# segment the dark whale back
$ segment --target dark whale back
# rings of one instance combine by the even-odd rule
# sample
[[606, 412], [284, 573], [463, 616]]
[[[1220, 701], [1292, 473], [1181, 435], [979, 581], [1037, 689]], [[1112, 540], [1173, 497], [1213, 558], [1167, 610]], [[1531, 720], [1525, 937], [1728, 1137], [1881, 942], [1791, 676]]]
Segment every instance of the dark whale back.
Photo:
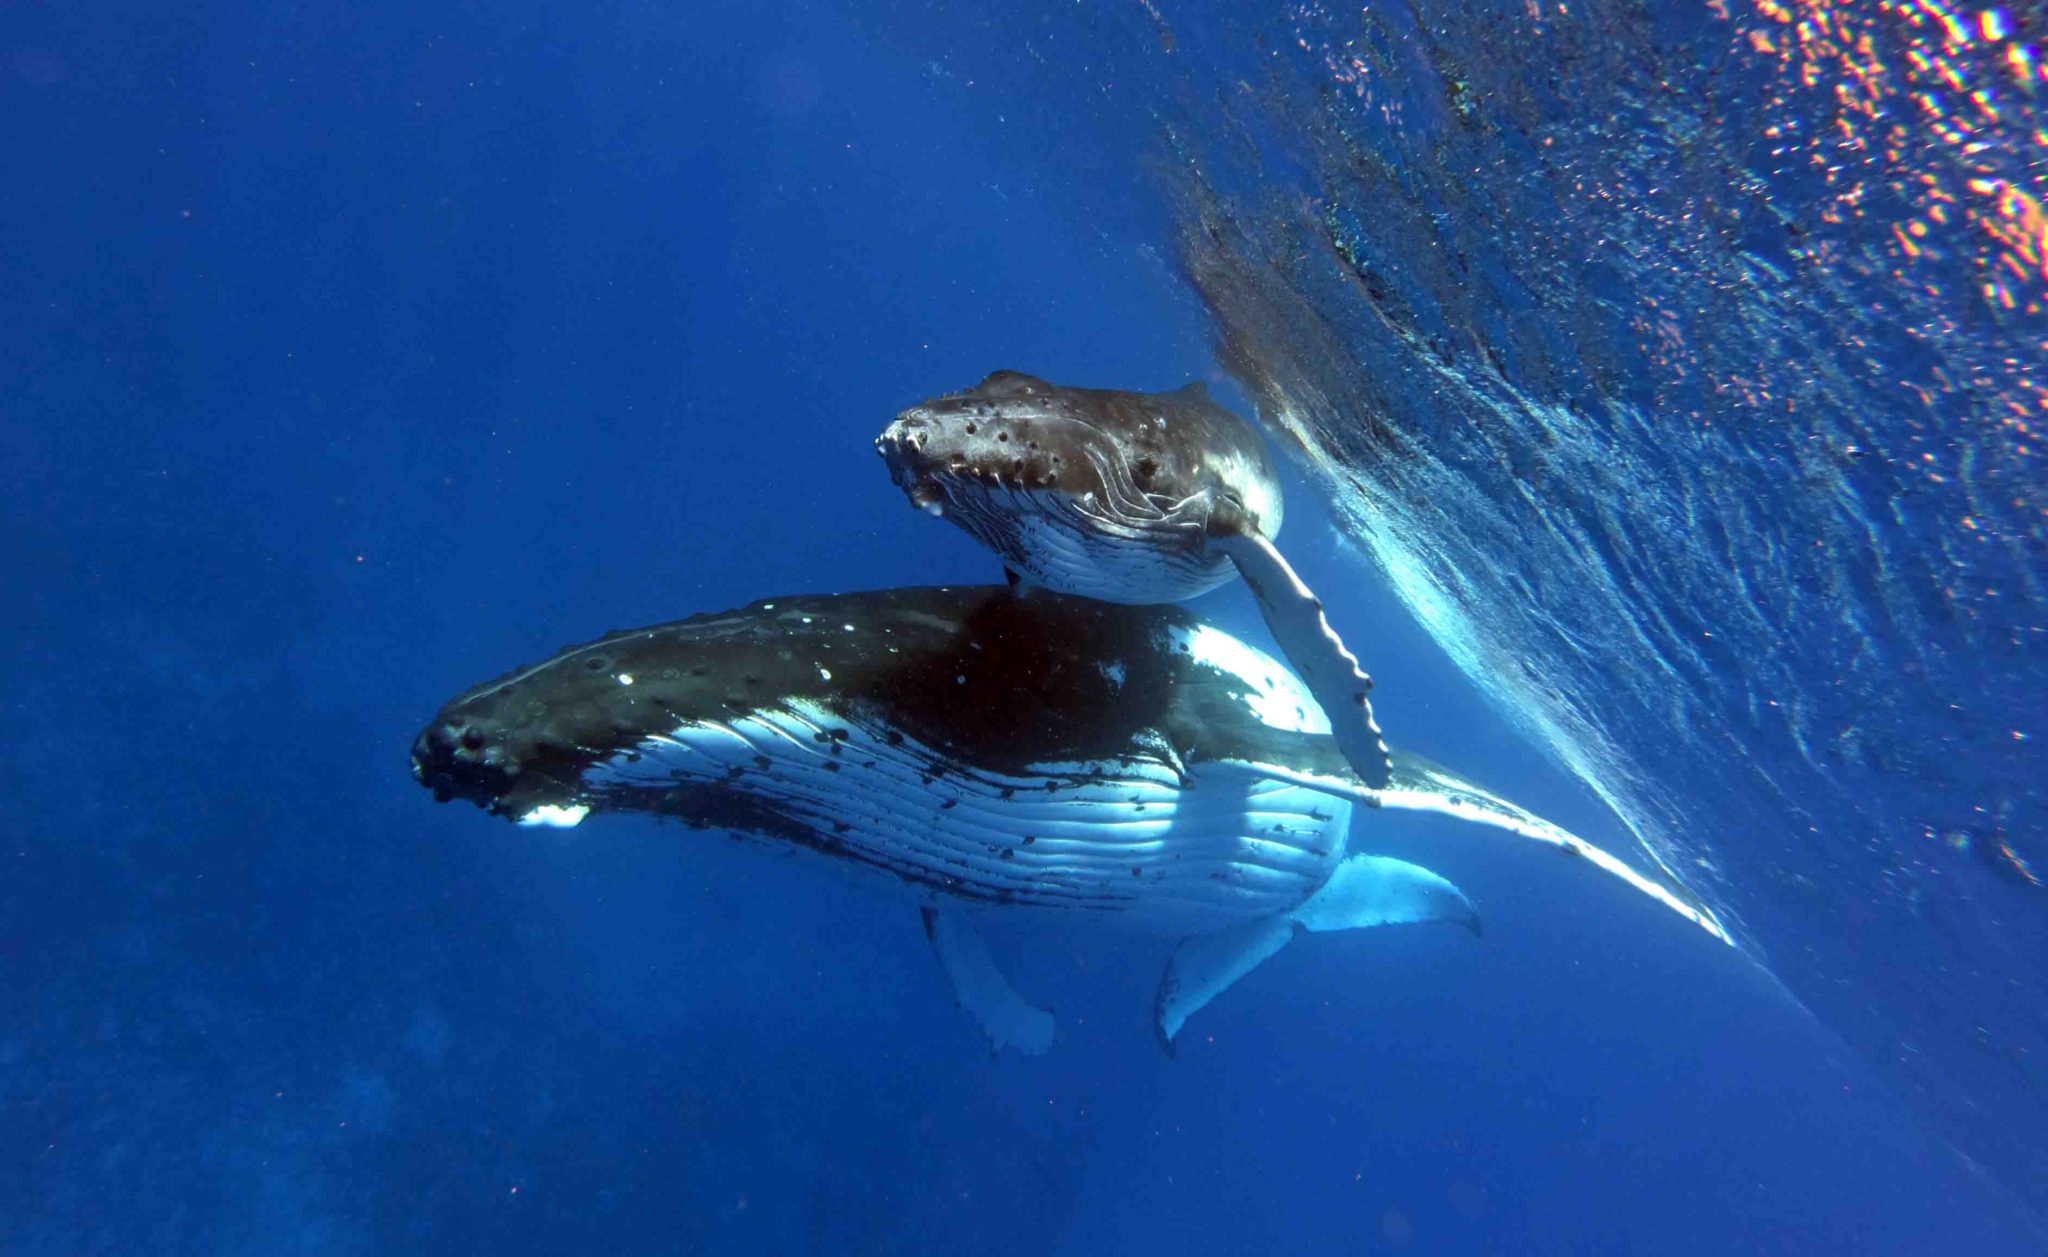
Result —
[[[1326, 738], [1271, 723], [1269, 689], [1286, 675], [1261, 654], [1232, 667], [1190, 649], [1188, 643], [1224, 638], [1178, 608], [1124, 606], [1039, 592], [1025, 598], [997, 586], [918, 588], [766, 599], [739, 609], [609, 635], [473, 688], [450, 701], [414, 744], [414, 774], [441, 797], [465, 797], [509, 815], [572, 801], [588, 768], [686, 723], [731, 720], [753, 711], [805, 704], [883, 723], [973, 769], [1012, 773], [1034, 763], [1115, 759], [1146, 745], [1179, 756], [1259, 755], [1342, 775], [1342, 764]], [[1305, 727], [1320, 717], [1296, 710], [1280, 721]], [[1281, 675], [1248, 677], [1247, 667]]]

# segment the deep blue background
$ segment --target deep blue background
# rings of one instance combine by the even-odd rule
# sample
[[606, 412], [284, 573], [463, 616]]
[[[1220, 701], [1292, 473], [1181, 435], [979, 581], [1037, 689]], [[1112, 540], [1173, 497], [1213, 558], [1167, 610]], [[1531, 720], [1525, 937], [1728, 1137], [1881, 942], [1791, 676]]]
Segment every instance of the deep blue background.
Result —
[[[1424, 859], [1474, 893], [1490, 930], [1319, 936], [1294, 945], [1201, 1016], [1177, 1062], [1159, 1056], [1146, 1018], [1165, 944], [1018, 929], [996, 941], [1020, 985], [1060, 1007], [1063, 1042], [1042, 1061], [986, 1057], [901, 905], [852, 894], [831, 873], [715, 837], [624, 822], [540, 835], [430, 803], [404, 772], [410, 736], [454, 690], [575, 639], [783, 592], [993, 578], [986, 556], [902, 503], [868, 446], [894, 408], [1008, 365], [1075, 382], [1159, 389], [1212, 373], [1203, 323], [1156, 245], [1154, 209], [1087, 160], [1110, 142], [964, 95], [948, 70], [870, 45], [828, 7], [222, 6], [165, 16], [158, 5], [0, 8], [0, 512], [0, 614], [10, 655], [0, 776], [8, 816], [0, 908], [0, 1248], [10, 1253], [896, 1251], [2027, 1252], [2034, 1234], [1753, 966], [1609, 884], [1482, 834], [1387, 829], [1384, 848]], [[1337, 542], [1297, 484], [1285, 542], [1382, 679], [1384, 718], [1399, 738], [1608, 843], [1621, 841], [1594, 804], [1517, 744]], [[1229, 625], [1253, 623], [1234, 589], [1204, 604]]]

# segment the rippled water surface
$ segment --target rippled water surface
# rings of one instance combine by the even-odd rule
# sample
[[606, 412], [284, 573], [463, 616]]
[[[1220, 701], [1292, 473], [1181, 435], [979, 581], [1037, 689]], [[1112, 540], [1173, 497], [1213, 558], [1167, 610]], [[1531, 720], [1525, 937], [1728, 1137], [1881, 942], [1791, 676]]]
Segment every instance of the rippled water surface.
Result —
[[1590, 3], [1300, 5], [1218, 18], [1152, 6], [1036, 23], [1018, 56], [967, 58], [995, 88], [1143, 118], [1163, 136], [1150, 170], [1176, 215], [1176, 260], [1214, 319], [1220, 358], [1301, 451], [1364, 555], [1468, 674], [1617, 808], [1656, 860], [1720, 907], [1758, 958], [1888, 1073], [1961, 1146], [2036, 1200], [2048, 1176], [2048, 910], [2044, 746], [2048, 376], [2048, 231], [2037, 24], [2005, 7], [1759, 2], [1694, 7]]
[[[0, 639], [11, 663], [0, 709], [0, 1254], [566, 1252], [2033, 1253], [2048, 1233], [2048, 859], [2043, 422], [2048, 400], [2048, 98], [2036, 10], [1911, 2], [1061, 3], [207, 3], [0, 6]], [[1150, 1021], [1169, 941], [992, 926], [997, 959], [1061, 1020], [1053, 1052], [992, 1058], [953, 1002], [914, 909], [719, 834], [610, 817], [542, 835], [431, 800], [406, 773], [411, 739], [449, 695], [575, 640], [786, 594], [1000, 579], [986, 552], [903, 503], [871, 445], [892, 414], [999, 368], [1148, 391], [1205, 379], [1287, 453], [1287, 550], [1372, 671], [1387, 734], [1612, 849], [1712, 906], [1734, 947], [1544, 847], [1362, 815], [1352, 841], [1435, 868], [1480, 904], [1487, 931], [1384, 930], [1300, 939], [1205, 1009], [1169, 1060]], [[1259, 641], [1258, 614], [1234, 585], [1192, 605]]]

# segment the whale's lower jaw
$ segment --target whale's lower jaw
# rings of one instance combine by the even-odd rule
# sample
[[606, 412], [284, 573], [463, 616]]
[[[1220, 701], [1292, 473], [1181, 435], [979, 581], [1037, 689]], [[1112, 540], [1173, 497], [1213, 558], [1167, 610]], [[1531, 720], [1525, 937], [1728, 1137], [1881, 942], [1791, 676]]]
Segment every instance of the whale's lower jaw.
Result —
[[943, 514], [995, 552], [1015, 571], [1050, 589], [1122, 604], [1175, 603], [1211, 590], [1233, 577], [1236, 571], [1226, 556], [1205, 546], [1201, 524], [1161, 512], [1157, 518], [1112, 518], [1104, 503], [1084, 504], [1057, 490], [1027, 489], [960, 479], [935, 482], [942, 496], [933, 502]]
[[1124, 928], [1176, 937], [1293, 909], [1313, 893], [1342, 859], [1351, 805], [1240, 765], [1200, 764], [1185, 778], [1165, 760], [1138, 754], [1117, 761], [1043, 765], [1014, 775], [972, 770], [876, 721], [793, 702], [716, 723], [688, 723], [589, 768], [579, 798], [594, 812], [645, 812], [782, 840], [959, 900], [1083, 913]]

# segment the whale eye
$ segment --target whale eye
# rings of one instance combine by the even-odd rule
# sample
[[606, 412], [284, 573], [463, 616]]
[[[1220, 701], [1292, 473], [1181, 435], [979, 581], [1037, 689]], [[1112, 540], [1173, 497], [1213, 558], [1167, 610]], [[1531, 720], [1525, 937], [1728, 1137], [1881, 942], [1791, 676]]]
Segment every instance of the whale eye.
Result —
[[603, 655], [596, 655], [587, 659], [585, 663], [586, 670], [593, 672], [600, 672], [608, 670], [612, 665], [611, 659]]

